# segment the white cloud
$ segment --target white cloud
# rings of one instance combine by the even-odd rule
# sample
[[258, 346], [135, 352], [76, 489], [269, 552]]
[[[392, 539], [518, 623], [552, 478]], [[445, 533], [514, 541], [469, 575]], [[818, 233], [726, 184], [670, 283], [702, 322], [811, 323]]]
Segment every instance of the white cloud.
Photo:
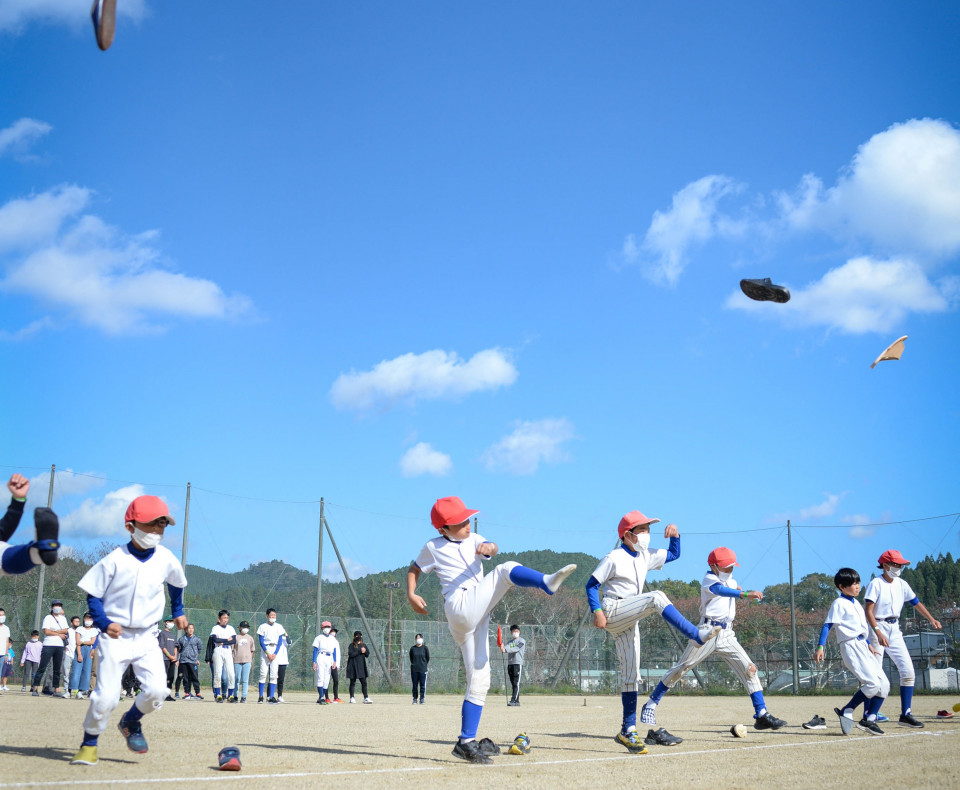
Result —
[[[371, 573], [376, 572], [374, 568], [354, 560], [348, 557], [344, 557], [343, 559], [352, 580], [355, 580]], [[346, 581], [339, 562], [330, 562], [323, 565], [323, 580], [330, 582], [339, 582]]]
[[144, 487], [138, 484], [134, 484], [107, 493], [101, 500], [86, 499], [74, 510], [60, 517], [62, 532], [71, 536], [96, 537], [122, 536], [125, 532], [124, 519], [126, 509], [133, 499], [144, 494]]
[[849, 531], [849, 537], [856, 539], [863, 539], [871, 537], [876, 533], [876, 527], [864, 526], [871, 523], [871, 519], [868, 515], [862, 514], [847, 516], [841, 519], [843, 522], [855, 525]]
[[829, 271], [820, 279], [799, 290], [793, 288], [791, 301], [783, 305], [751, 301], [738, 290], [728, 297], [725, 307], [776, 318], [788, 324], [804, 326], [818, 325], [838, 329], [849, 334], [886, 333], [900, 327], [910, 313], [934, 313], [947, 311], [958, 300], [956, 278], [948, 277], [935, 284], [931, 282], [918, 264], [908, 259], [876, 260], [869, 257], [859, 257]]
[[[55, 498], [83, 495], [94, 489], [104, 486], [105, 482], [102, 478], [88, 474], [79, 474], [70, 469], [58, 469], [55, 474], [54, 483], [54, 494]], [[50, 472], [44, 472], [30, 479], [31, 489], [30, 499], [35, 502], [41, 499], [45, 502], [49, 490]]]
[[440, 476], [448, 475], [453, 470], [453, 464], [450, 456], [433, 448], [429, 443], [419, 442], [404, 453], [400, 461], [401, 473], [406, 477], [413, 477], [425, 474]]
[[825, 492], [826, 499], [820, 504], [804, 508], [799, 511], [799, 519], [804, 520], [821, 518], [835, 514], [837, 504], [847, 494], [832, 494]]
[[715, 236], [731, 237], [740, 235], [746, 230], [746, 225], [718, 212], [717, 205], [720, 199], [740, 190], [741, 186], [724, 175], [709, 175], [689, 184], [673, 195], [671, 208], [665, 212], [656, 211], [642, 242], [638, 243], [634, 234], [627, 235], [621, 251], [624, 263], [641, 265], [646, 275], [655, 282], [674, 286], [688, 262], [688, 254], [691, 247], [703, 244]]
[[0, 157], [10, 154], [17, 158], [23, 158], [27, 155], [27, 151], [31, 145], [52, 130], [52, 126], [44, 122], [29, 118], [21, 118], [5, 129], [0, 129]]
[[529, 475], [537, 471], [540, 463], [557, 463], [566, 460], [570, 457], [562, 445], [575, 437], [573, 424], [566, 418], [548, 419], [536, 421], [518, 421], [514, 431], [486, 450], [482, 455], [482, 459], [488, 469], [519, 475]]
[[128, 237], [90, 213], [74, 219], [88, 204], [91, 193], [83, 188], [66, 186], [23, 200], [12, 200], [0, 208], [0, 246], [29, 248], [8, 266], [6, 277], [0, 281], [0, 290], [27, 295], [66, 311], [71, 318], [110, 334], [158, 329], [157, 320], [170, 317], [226, 319], [249, 312], [251, 301], [243, 295], [226, 295], [216, 283], [167, 270], [156, 246], [158, 233], [150, 232]]
[[825, 190], [821, 180], [810, 173], [804, 177], [795, 196], [779, 195], [781, 209], [789, 225], [799, 230], [822, 229], [847, 238], [862, 239], [888, 252], [926, 254], [936, 256], [950, 255], [960, 250], [960, 132], [944, 121], [929, 119], [913, 119], [876, 134], [863, 144], [834, 187]]
[[[0, 32], [21, 33], [28, 23], [36, 22], [65, 24], [77, 28], [90, 27], [89, 3], [82, 3], [77, 0], [3, 0], [0, 4]], [[122, 0], [118, 3], [117, 14], [121, 19], [125, 17], [135, 21], [141, 21], [147, 13], [146, 0]]]
[[367, 410], [376, 407], [390, 407], [399, 401], [462, 396], [474, 392], [493, 389], [513, 384], [517, 377], [517, 371], [508, 353], [498, 348], [479, 351], [468, 361], [462, 360], [455, 351], [432, 350], [419, 354], [409, 353], [379, 363], [370, 371], [341, 374], [334, 382], [330, 391], [330, 398], [337, 409]]

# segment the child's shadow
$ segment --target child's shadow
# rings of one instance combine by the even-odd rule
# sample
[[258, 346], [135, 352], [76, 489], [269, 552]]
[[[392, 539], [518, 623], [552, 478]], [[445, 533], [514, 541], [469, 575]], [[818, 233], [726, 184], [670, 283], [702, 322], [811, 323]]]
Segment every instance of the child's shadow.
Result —
[[[58, 762], [68, 761], [74, 756], [75, 751], [53, 747], [37, 747], [0, 745], [0, 754], [9, 754], [27, 757], [45, 759]], [[99, 762], [109, 762], [132, 765], [137, 763], [131, 760], [121, 760], [113, 758], [100, 758]]]
[[377, 756], [391, 758], [397, 758], [402, 757], [408, 760], [418, 760], [430, 762], [446, 762], [428, 757], [422, 757], [405, 754], [377, 752], [364, 749], [364, 747], [358, 746], [349, 749], [317, 746], [269, 744], [257, 743], [259, 744], [239, 744], [244, 747], [268, 749], [313, 752], [323, 754], [353, 756]]

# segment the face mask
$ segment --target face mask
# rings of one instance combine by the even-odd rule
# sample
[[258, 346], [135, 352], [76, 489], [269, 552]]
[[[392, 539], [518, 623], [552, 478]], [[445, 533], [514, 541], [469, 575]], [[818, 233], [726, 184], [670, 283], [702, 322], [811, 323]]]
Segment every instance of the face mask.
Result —
[[5, 615], [0, 615], [0, 624], [5, 623], [6, 617]]
[[902, 571], [901, 567], [890, 566], [885, 570], [889, 576], [893, 578], [897, 578], [901, 576]]
[[729, 581], [732, 575], [732, 571], [728, 572], [722, 572], [718, 571], [716, 575], [724, 585]]
[[35, 642], [34, 643], [38, 642], [38, 637], [31, 637], [31, 642]]
[[93, 625], [93, 624], [92, 620], [85, 620], [84, 623], [84, 627], [89, 628]]
[[421, 638], [417, 638], [416, 640], [416, 644], [419, 646], [423, 644], [423, 639]]
[[512, 639], [516, 639], [519, 638], [519, 632], [511, 632], [511, 635]]
[[54, 615], [59, 615], [63, 613], [63, 611], [62, 607], [53, 607], [52, 611]]
[[271, 625], [276, 623], [276, 619], [275, 617], [273, 618], [268, 618], [267, 620], [268, 624], [270, 624]]
[[650, 533], [640, 533], [634, 535], [636, 543], [633, 548], [634, 551], [644, 550], [648, 548], [650, 540]]
[[330, 629], [328, 628], [324, 628], [323, 627], [322, 632], [325, 635], [329, 635], [330, 631]]
[[173, 627], [174, 623], [172, 622], [166, 622], [165, 625], [165, 629], [170, 631]]
[[246, 634], [250, 631], [249, 630], [248, 628], [241, 628], [241, 634]]
[[159, 545], [162, 539], [162, 534], [156, 533], [148, 533], [134, 527], [133, 534], [134, 541], [141, 549], [152, 549]]

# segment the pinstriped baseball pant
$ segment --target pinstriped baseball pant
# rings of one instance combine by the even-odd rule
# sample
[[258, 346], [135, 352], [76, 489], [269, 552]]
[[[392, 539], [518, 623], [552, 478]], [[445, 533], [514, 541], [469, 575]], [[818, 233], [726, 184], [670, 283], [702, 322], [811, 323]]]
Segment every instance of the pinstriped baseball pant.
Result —
[[756, 671], [751, 672], [749, 668], [752, 663], [736, 637], [735, 633], [728, 628], [721, 631], [715, 639], [710, 640], [703, 645], [699, 645], [694, 640], [689, 641], [677, 664], [664, 675], [661, 682], [669, 688], [673, 687], [682, 677], [687, 672], [715, 653], [722, 658], [738, 678], [749, 694], [763, 690]]
[[915, 682], [915, 671], [913, 662], [900, 630], [899, 623], [888, 623], [881, 621], [879, 625], [881, 631], [888, 640], [890, 646], [886, 647], [881, 646], [877, 640], [875, 634], [871, 633], [870, 644], [880, 655], [874, 656], [882, 670], [883, 655], [885, 651], [896, 666], [900, 677], [900, 687], [906, 687], [913, 686]]
[[614, 637], [619, 666], [619, 678], [622, 691], [637, 691], [640, 678], [639, 662], [640, 642], [638, 622], [655, 613], [661, 613], [671, 603], [666, 595], [658, 590], [649, 593], [617, 599], [610, 597], [603, 598], [601, 606], [607, 619], [606, 630]]

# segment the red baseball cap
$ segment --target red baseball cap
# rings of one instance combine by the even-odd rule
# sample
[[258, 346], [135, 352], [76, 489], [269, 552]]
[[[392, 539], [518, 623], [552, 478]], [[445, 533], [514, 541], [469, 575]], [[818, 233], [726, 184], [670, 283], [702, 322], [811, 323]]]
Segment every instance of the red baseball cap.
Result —
[[912, 562], [903, 557], [901, 553], [897, 550], [887, 550], [881, 554], [878, 560], [878, 567], [882, 568], [884, 564], [908, 565]]
[[431, 511], [431, 521], [434, 527], [439, 531], [444, 527], [463, 523], [480, 511], [468, 509], [459, 497], [445, 497], [437, 500]]
[[721, 567], [740, 566], [736, 559], [735, 552], [731, 549], [724, 547], [718, 547], [708, 554], [708, 565], [714, 565]]
[[644, 524], [651, 524], [658, 523], [660, 519], [647, 517], [638, 510], [634, 510], [623, 516], [618, 525], [618, 536], [622, 539], [625, 533], [634, 527]]
[[332, 625], [330, 621], [323, 621], [321, 624], [321, 628], [326, 627], [332, 627]]
[[170, 524], [176, 524], [175, 520], [169, 515], [168, 507], [158, 496], [144, 495], [134, 499], [127, 508], [125, 515], [125, 523], [137, 522], [146, 523], [150, 522], [161, 517], [166, 517]]

